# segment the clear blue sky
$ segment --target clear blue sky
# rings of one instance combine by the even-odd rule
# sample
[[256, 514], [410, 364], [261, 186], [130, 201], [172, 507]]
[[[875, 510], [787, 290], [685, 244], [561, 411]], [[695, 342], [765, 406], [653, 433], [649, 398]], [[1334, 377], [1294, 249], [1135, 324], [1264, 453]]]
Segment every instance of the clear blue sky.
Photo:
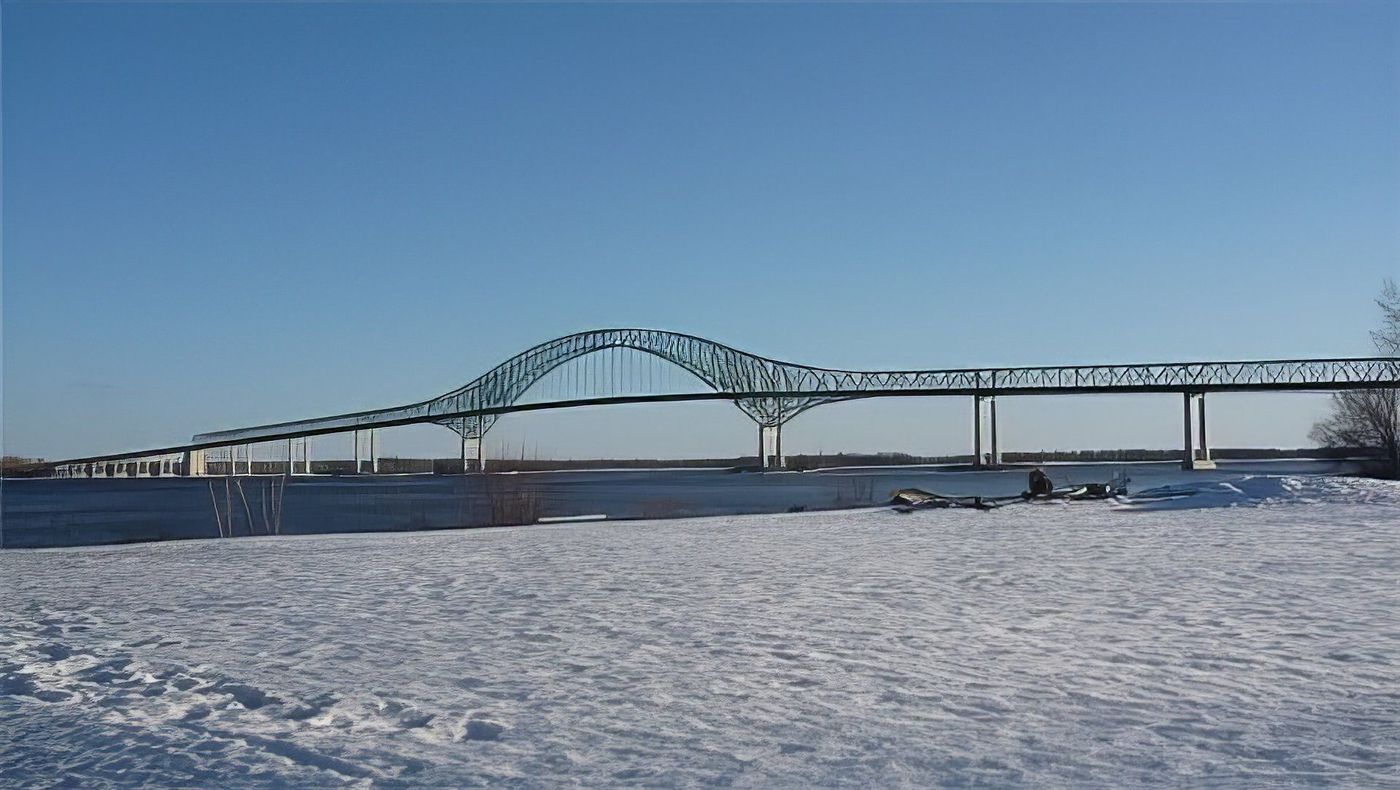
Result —
[[[528, 345], [583, 328], [635, 325], [688, 331], [771, 356], [822, 365], [877, 368], [1366, 354], [1380, 280], [1400, 273], [1400, 13], [1396, 4], [976, 5], [379, 5], [3, 4], [4, 263], [4, 451], [52, 457], [178, 443], [198, 431], [398, 404], [450, 390]], [[753, 429], [731, 405], [707, 404], [505, 419], [492, 440], [562, 455], [678, 455], [749, 452]], [[1146, 397], [1019, 400], [1004, 407], [1007, 447], [1176, 446], [1178, 400]], [[799, 417], [784, 437], [787, 449], [958, 451], [967, 445], [969, 406], [960, 400], [840, 405]], [[1299, 445], [1326, 403], [1319, 396], [1223, 396], [1212, 424], [1218, 444]], [[452, 451], [445, 431], [423, 428], [384, 437], [385, 452]]]

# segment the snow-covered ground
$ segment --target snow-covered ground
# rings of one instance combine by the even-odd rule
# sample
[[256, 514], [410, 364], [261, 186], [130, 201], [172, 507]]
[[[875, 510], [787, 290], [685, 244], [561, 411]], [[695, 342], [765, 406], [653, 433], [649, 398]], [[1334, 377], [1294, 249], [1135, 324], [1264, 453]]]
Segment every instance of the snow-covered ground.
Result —
[[1205, 483], [1191, 498], [898, 514], [875, 510], [424, 533], [260, 538], [0, 553], [0, 786], [391, 786], [554, 785], [927, 786], [934, 783], [1080, 787], [1152, 784], [1228, 786], [1400, 784], [1400, 486], [1321, 477], [1257, 476]]

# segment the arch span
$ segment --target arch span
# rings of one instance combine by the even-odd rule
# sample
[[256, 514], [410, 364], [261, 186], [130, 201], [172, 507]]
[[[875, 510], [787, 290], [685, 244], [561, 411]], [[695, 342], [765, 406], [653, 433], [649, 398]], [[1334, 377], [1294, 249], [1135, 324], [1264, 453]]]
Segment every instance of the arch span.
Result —
[[[466, 438], [480, 438], [503, 412], [525, 409], [517, 402], [530, 387], [557, 368], [581, 357], [614, 348], [631, 349], [660, 358], [692, 374], [709, 388], [708, 392], [629, 399], [638, 400], [729, 399], [761, 427], [774, 428], [816, 405], [850, 399], [892, 395], [996, 395], [1125, 392], [1187, 392], [1266, 390], [1335, 390], [1400, 385], [1400, 358], [1347, 358], [1227, 362], [1203, 362], [881, 371], [861, 371], [807, 366], [761, 356], [693, 335], [662, 330], [629, 328], [591, 330], [557, 338], [524, 350], [456, 390], [406, 406], [195, 435], [194, 444], [229, 444], [421, 422], [435, 422], [450, 427]], [[588, 399], [574, 399], [560, 405], [590, 405]]]
[[[631, 329], [607, 329], [576, 333], [543, 343], [519, 353], [464, 386], [427, 402], [427, 414], [457, 413], [512, 405], [531, 387], [558, 368], [589, 355], [616, 348], [633, 350], [660, 358], [693, 375], [713, 391], [721, 393], [783, 392], [795, 390], [803, 380], [799, 371], [815, 369], [769, 359], [697, 336], [659, 330]], [[775, 426], [818, 404], [840, 397], [808, 397], [736, 398], [735, 404], [760, 426]], [[440, 421], [469, 438], [479, 437], [495, 423], [496, 414], [477, 417], [453, 417]]]

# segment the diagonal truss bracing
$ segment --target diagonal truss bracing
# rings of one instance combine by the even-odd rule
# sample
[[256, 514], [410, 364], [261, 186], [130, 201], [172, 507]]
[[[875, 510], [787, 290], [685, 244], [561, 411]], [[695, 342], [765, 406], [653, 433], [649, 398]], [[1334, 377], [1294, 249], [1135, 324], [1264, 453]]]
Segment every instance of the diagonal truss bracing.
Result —
[[[1170, 363], [888, 371], [858, 371], [813, 367], [766, 358], [692, 335], [648, 329], [605, 329], [577, 333], [539, 344], [509, 359], [464, 386], [435, 398], [402, 407], [195, 435], [194, 443], [259, 441], [272, 438], [420, 422], [439, 422], [469, 438], [482, 436], [502, 413], [525, 409], [517, 403], [528, 389], [557, 368], [586, 356], [612, 349], [628, 349], [660, 358], [692, 374], [709, 389], [703, 392], [605, 399], [575, 397], [566, 392], [557, 401], [559, 408], [607, 402], [719, 399], [731, 400], [760, 426], [779, 425], [816, 405], [855, 398], [968, 394], [987, 395], [1278, 390], [1327, 390], [1400, 386], [1400, 358], [1368, 358]], [[537, 402], [531, 409], [551, 407]]]

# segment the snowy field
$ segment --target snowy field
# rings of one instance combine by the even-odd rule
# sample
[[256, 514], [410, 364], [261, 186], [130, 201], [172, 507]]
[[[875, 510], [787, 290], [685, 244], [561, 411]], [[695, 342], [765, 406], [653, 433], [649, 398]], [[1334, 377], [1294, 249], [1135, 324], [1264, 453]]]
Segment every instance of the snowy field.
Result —
[[876, 510], [424, 533], [262, 538], [5, 552], [0, 561], [0, 784], [8, 786], [677, 786], [1120, 786], [1400, 785], [1400, 487], [1372, 481], [1278, 476], [1209, 483], [1200, 495], [1130, 507], [1101, 502], [907, 514]]

